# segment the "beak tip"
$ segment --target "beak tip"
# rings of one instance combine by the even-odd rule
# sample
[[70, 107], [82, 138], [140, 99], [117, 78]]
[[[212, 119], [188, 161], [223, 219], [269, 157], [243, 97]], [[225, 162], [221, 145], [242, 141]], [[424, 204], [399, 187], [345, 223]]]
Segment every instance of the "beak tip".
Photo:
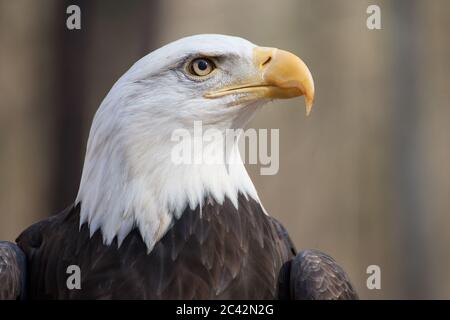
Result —
[[312, 99], [305, 98], [307, 99], [305, 99], [306, 107], [306, 116], [309, 116], [312, 110], [313, 104], [313, 103]]

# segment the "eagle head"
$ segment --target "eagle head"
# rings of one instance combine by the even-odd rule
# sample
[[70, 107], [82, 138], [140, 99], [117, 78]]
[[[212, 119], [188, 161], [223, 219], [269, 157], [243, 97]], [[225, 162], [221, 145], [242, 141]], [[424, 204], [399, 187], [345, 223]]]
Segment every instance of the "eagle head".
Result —
[[[174, 132], [181, 130], [190, 133], [195, 141], [195, 121], [201, 122], [204, 132], [213, 129], [226, 135], [227, 129], [238, 129], [243, 127], [263, 104], [271, 100], [305, 96], [307, 115], [311, 109], [314, 97], [314, 86], [311, 74], [304, 62], [293, 54], [276, 48], [260, 47], [242, 38], [222, 35], [197, 35], [178, 40], [156, 50], [136, 62], [114, 85], [101, 104], [94, 118], [89, 136], [82, 176], [76, 203], [80, 204], [80, 225], [88, 223], [91, 234], [100, 229], [105, 243], [110, 244], [116, 236], [119, 244], [134, 227], [139, 229], [149, 251], [187, 207], [194, 209], [210, 199], [220, 203], [227, 197], [237, 206], [237, 194], [241, 193], [258, 201], [257, 194], [241, 160], [238, 149], [234, 144], [224, 154], [224, 159], [234, 159], [233, 163], [173, 163], [173, 150], [181, 142], [174, 138]], [[204, 153], [214, 151], [223, 152], [224, 145], [215, 141], [199, 152]]]

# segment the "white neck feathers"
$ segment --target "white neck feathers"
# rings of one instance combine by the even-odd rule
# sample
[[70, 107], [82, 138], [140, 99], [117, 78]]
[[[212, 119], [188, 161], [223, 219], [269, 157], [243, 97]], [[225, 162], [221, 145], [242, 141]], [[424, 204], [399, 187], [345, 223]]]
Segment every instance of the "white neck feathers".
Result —
[[[175, 142], [171, 140], [171, 134], [177, 125], [160, 118], [156, 119], [137, 108], [130, 107], [130, 100], [127, 107], [119, 105], [123, 99], [117, 99], [115, 92], [122, 90], [120, 81], [102, 103], [94, 119], [90, 133], [80, 187], [76, 202], [81, 204], [80, 213], [80, 225], [88, 223], [91, 235], [100, 228], [105, 244], [110, 245], [116, 236], [119, 246], [133, 228], [137, 228], [141, 233], [149, 252], [186, 208], [202, 207], [204, 201], [209, 197], [221, 205], [227, 196], [237, 208], [237, 198], [239, 193], [259, 201], [255, 188], [240, 158], [237, 142], [231, 147], [227, 156], [235, 161], [230, 164], [175, 164], [171, 156]], [[238, 113], [248, 118], [260, 105], [245, 106], [250, 111]], [[240, 125], [248, 120], [239, 118], [232, 120]], [[219, 144], [214, 147], [219, 151], [224, 148]], [[140, 102], [131, 99], [131, 104]]]

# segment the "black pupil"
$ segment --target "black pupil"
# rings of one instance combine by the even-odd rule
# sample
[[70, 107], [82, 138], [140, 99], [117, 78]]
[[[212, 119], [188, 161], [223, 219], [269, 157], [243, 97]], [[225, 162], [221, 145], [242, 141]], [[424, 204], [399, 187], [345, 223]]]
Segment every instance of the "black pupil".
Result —
[[208, 63], [204, 60], [200, 60], [197, 65], [199, 70], [204, 71], [208, 68]]

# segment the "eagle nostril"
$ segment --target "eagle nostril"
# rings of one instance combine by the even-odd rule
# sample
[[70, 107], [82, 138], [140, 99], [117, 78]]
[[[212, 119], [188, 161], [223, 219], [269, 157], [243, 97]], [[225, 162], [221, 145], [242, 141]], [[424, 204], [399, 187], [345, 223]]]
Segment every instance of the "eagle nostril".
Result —
[[270, 57], [269, 55], [266, 60], [262, 63], [261, 62], [261, 67], [263, 67], [269, 63], [272, 59], [271, 55]]

